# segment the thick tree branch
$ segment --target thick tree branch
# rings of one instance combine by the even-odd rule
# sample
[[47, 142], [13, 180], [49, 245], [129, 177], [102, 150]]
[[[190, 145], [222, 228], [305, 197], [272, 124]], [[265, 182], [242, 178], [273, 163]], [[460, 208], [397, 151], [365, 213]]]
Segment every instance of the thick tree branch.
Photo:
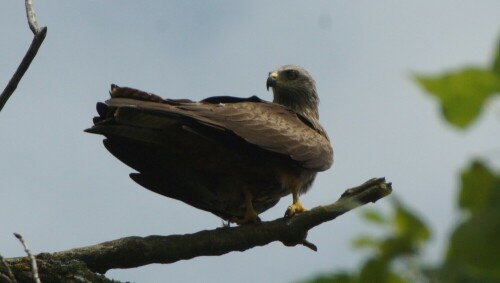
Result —
[[385, 182], [384, 178], [370, 179], [360, 186], [346, 190], [338, 201], [330, 205], [317, 207], [304, 213], [288, 218], [284, 218], [259, 224], [239, 226], [232, 228], [226, 227], [184, 235], [136, 237], [127, 237], [87, 247], [79, 248], [52, 254], [39, 254], [41, 258], [49, 256], [60, 261], [79, 260], [85, 263], [89, 269], [95, 272], [104, 273], [108, 270], [116, 268], [131, 268], [154, 263], [171, 263], [181, 260], [185, 260], [200, 256], [213, 256], [225, 254], [234, 251], [244, 251], [251, 248], [268, 244], [277, 240], [288, 246], [293, 246], [301, 244], [315, 250], [315, 246], [306, 240], [308, 230], [322, 223], [332, 220], [346, 212], [370, 202], [374, 202], [390, 194], [392, 190], [390, 183]]
[[26, 13], [27, 17], [29, 26], [33, 33], [34, 33], [34, 37], [30, 46], [22, 61], [0, 96], [0, 111], [2, 110], [7, 101], [14, 92], [25, 73], [28, 69], [31, 63], [35, 57], [42, 43], [45, 38], [47, 31], [47, 27], [40, 28], [36, 21], [36, 16], [32, 4], [31, 0], [25, 0]]
[[[303, 245], [315, 250], [316, 246], [306, 240], [308, 230], [322, 223], [332, 220], [346, 212], [370, 202], [374, 202], [388, 195], [392, 192], [391, 184], [386, 182], [384, 178], [370, 180], [359, 186], [345, 191], [337, 202], [330, 205], [317, 207], [311, 210], [295, 216], [254, 225], [241, 226], [232, 228], [226, 227], [213, 230], [184, 235], [137, 237], [128, 237], [91, 246], [54, 253], [42, 253], [37, 255], [37, 259], [40, 278], [44, 283], [77, 282], [85, 282], [106, 283], [117, 282], [96, 273], [104, 273], [108, 270], [116, 268], [132, 268], [154, 263], [171, 263], [181, 260], [185, 260], [200, 256], [220, 255], [233, 251], [243, 251], [258, 246], [262, 246], [275, 241], [280, 241], [288, 246]], [[32, 283], [33, 278], [31, 270], [29, 257], [7, 259], [5, 266], [0, 265], [0, 282], [8, 280], [8, 268], [11, 268], [19, 283]]]

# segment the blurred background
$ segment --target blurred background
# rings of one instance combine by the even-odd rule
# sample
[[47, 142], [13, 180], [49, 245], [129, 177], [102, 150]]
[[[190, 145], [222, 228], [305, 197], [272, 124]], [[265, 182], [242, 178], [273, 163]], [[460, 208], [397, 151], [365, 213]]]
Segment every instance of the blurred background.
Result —
[[[498, 166], [500, 158], [499, 133], [500, 105], [497, 100], [490, 98], [470, 125], [453, 126], [443, 119], [440, 100], [424, 91], [434, 90], [423, 80], [418, 84], [414, 74], [424, 74], [434, 78], [467, 67], [488, 68], [493, 60], [500, 31], [500, 2], [495, 0], [469, 1], [251, 1], [33, 1], [39, 24], [48, 27], [47, 37], [33, 63], [14, 94], [0, 114], [0, 216], [0, 253], [5, 257], [22, 256], [23, 249], [11, 233], [22, 233], [34, 253], [59, 251], [129, 236], [184, 234], [222, 226], [222, 221], [211, 214], [145, 190], [127, 177], [131, 170], [108, 153], [101, 143], [102, 137], [83, 133], [92, 123], [96, 102], [106, 100], [111, 83], [138, 88], [164, 97], [200, 100], [208, 96], [223, 95], [246, 97], [255, 95], [270, 101], [273, 95], [264, 88], [268, 71], [282, 64], [303, 65], [316, 80], [320, 99], [320, 121], [329, 134], [335, 150], [335, 163], [329, 171], [319, 174], [312, 189], [300, 199], [308, 208], [334, 202], [346, 188], [358, 185], [370, 178], [384, 176], [393, 183], [394, 193], [402, 204], [411, 209], [432, 233], [428, 243], [419, 250], [419, 261], [429, 264], [440, 262], [446, 252], [448, 239], [459, 218], [457, 203], [460, 172], [475, 157], [486, 158], [491, 166]], [[151, 265], [134, 269], [109, 271], [106, 275], [117, 280], [143, 282], [294, 282], [341, 270], [352, 270], [363, 264], [370, 251], [353, 251], [352, 241], [361, 234], [383, 237], [384, 231], [364, 221], [361, 208], [311, 230], [308, 239], [319, 247], [318, 253], [303, 247], [288, 248], [279, 243], [216, 257], [202, 257], [167, 265]], [[4, 1], [0, 6], [1, 45], [0, 60], [0, 88], [6, 86], [32, 40], [22, 1]], [[291, 199], [286, 198], [260, 217], [266, 221], [282, 216]], [[366, 207], [375, 214], [391, 214], [394, 202], [385, 199]]]

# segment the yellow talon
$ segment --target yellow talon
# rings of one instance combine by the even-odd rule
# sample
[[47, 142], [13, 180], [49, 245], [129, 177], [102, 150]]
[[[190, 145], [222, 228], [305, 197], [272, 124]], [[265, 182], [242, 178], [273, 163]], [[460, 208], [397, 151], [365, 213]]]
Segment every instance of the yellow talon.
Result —
[[297, 192], [292, 192], [293, 202], [287, 209], [285, 215], [285, 217], [292, 217], [293, 215], [307, 211], [307, 209], [300, 203]]
[[233, 217], [229, 220], [231, 223], [235, 223], [239, 225], [260, 223], [261, 221], [254, 209], [253, 207], [252, 200], [252, 195], [248, 192], [245, 191], [245, 204], [246, 212], [244, 217], [243, 218]]

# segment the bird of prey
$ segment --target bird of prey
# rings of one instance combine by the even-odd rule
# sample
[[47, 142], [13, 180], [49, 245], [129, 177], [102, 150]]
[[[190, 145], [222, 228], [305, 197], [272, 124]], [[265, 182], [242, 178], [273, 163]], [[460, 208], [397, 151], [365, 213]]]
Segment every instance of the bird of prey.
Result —
[[299, 195], [306, 192], [310, 187], [318, 172], [329, 169], [333, 162], [333, 152], [328, 136], [319, 123], [318, 106], [319, 101], [314, 80], [304, 68], [296, 65], [284, 65], [270, 72], [267, 79], [267, 89], [272, 88], [274, 97], [273, 102], [264, 101], [255, 96], [242, 98], [224, 96], [212, 97], [196, 102], [185, 99], [163, 99], [157, 95], [126, 87], [111, 86], [110, 99], [97, 105], [98, 117], [94, 117], [94, 126], [84, 131], [105, 136], [104, 145], [114, 156], [138, 172], [129, 175], [135, 182], [156, 193], [182, 201], [192, 206], [212, 213], [228, 221], [240, 224], [260, 222], [259, 214], [274, 206], [284, 196], [292, 194], [293, 201], [287, 210], [285, 216], [291, 216], [306, 210], [299, 201]]

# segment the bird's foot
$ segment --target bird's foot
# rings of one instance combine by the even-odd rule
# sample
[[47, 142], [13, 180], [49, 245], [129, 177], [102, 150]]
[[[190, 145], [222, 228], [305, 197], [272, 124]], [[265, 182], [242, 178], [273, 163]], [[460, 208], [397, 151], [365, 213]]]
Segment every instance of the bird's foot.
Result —
[[253, 196], [248, 191], [244, 191], [244, 205], [246, 209], [245, 215], [243, 218], [239, 218], [235, 216], [234, 216], [229, 220], [230, 222], [235, 223], [239, 225], [250, 224], [256, 224], [261, 222], [261, 221], [253, 207], [252, 200]]
[[288, 207], [285, 213], [285, 217], [292, 217], [293, 215], [301, 213], [307, 211], [307, 209], [298, 201], [295, 202], [289, 206]]
[[239, 225], [253, 224], [257, 224], [262, 222], [256, 213], [247, 213], [243, 218], [239, 218], [235, 216], [234, 216], [228, 221], [231, 223], [235, 223]]

